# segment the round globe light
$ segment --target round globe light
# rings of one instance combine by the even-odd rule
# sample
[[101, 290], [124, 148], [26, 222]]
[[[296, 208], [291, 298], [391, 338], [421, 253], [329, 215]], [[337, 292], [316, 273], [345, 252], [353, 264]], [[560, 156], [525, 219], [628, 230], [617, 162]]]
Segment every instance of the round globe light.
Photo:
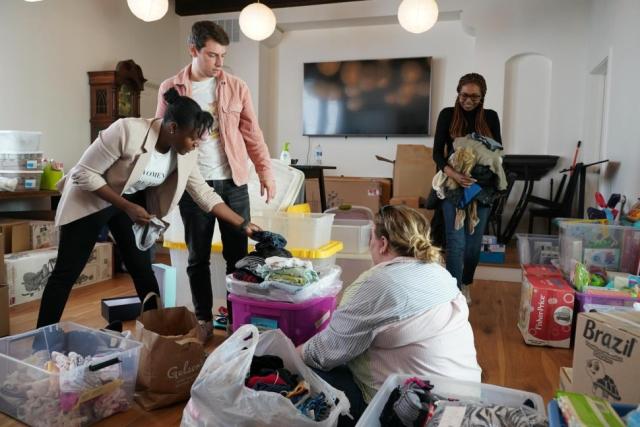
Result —
[[24, 0], [27, 2], [38, 2], [43, 0]]
[[422, 33], [427, 31], [436, 23], [438, 16], [438, 6], [435, 0], [403, 0], [398, 9], [398, 19], [401, 26], [406, 30], [412, 33]]
[[146, 22], [150, 22], [159, 20], [167, 13], [169, 6], [168, 0], [127, 0], [128, 7], [135, 16]]
[[241, 12], [239, 18], [239, 26], [244, 35], [252, 40], [259, 41], [266, 39], [274, 32], [276, 25], [276, 17], [272, 10], [266, 5], [259, 3], [252, 3], [244, 8]]

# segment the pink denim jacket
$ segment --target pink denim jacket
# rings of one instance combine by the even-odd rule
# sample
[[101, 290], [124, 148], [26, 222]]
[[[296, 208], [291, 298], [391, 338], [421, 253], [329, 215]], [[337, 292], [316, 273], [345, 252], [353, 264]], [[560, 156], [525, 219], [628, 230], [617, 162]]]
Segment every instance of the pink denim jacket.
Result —
[[[255, 115], [249, 90], [245, 82], [234, 76], [222, 71], [217, 78], [216, 95], [218, 102], [219, 133], [231, 168], [233, 180], [236, 185], [245, 185], [248, 181], [249, 168], [247, 160], [251, 159], [261, 182], [266, 182], [274, 179], [271, 167], [270, 155], [257, 119]], [[191, 63], [175, 76], [164, 81], [159, 87], [157, 108], [155, 117], [163, 118], [167, 104], [162, 95], [171, 87], [175, 87], [179, 95], [192, 97], [191, 70]]]

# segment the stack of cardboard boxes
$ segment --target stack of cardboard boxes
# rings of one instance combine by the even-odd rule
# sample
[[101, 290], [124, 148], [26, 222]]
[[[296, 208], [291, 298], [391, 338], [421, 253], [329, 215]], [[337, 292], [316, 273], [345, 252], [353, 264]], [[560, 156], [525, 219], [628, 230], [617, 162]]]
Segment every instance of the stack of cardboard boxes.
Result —
[[640, 312], [624, 312], [619, 311], [606, 313], [580, 313], [577, 320], [576, 335], [572, 368], [561, 368], [559, 389], [566, 391], [577, 392], [604, 398], [613, 403], [626, 403], [637, 404], [640, 400]]
[[[0, 305], [3, 301], [3, 295], [6, 291], [9, 306], [20, 304], [41, 298], [42, 293], [53, 268], [57, 257], [58, 232], [52, 221], [38, 221], [6, 219], [0, 219], [0, 232], [2, 232], [2, 242], [4, 246], [2, 282], [9, 286], [7, 290], [0, 289]], [[112, 261], [112, 245], [108, 243], [97, 243], [75, 286], [83, 286], [100, 282], [111, 278], [113, 266]]]
[[[383, 206], [389, 204], [403, 204], [420, 210], [426, 217], [430, 218], [433, 212], [420, 208], [420, 198], [426, 198], [431, 190], [432, 180], [437, 168], [432, 158], [432, 149], [422, 145], [414, 145], [404, 144], [396, 146], [396, 160], [391, 160], [377, 156], [379, 160], [394, 164], [392, 180], [388, 178], [377, 178], [330, 176], [324, 178], [325, 184], [326, 202], [328, 207], [335, 207], [346, 204], [358, 206], [365, 206], [375, 213]], [[316, 179], [308, 179], [305, 183], [306, 200], [311, 206], [313, 212], [320, 212], [320, 196]]]

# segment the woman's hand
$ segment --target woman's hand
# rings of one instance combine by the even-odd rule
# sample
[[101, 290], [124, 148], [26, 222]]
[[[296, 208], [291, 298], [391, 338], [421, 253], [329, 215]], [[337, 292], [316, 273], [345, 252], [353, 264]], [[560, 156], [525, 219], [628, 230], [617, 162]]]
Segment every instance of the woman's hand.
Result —
[[245, 234], [249, 237], [252, 237], [254, 232], [259, 232], [263, 230], [258, 226], [256, 224], [250, 223], [249, 223], [244, 229]]
[[445, 169], [445, 174], [449, 177], [456, 181], [459, 185], [465, 188], [469, 187], [477, 181], [470, 177], [455, 170], [448, 165]]
[[146, 224], [150, 221], [153, 216], [147, 212], [144, 208], [134, 203], [129, 203], [125, 209], [125, 211], [134, 223], [142, 224]]

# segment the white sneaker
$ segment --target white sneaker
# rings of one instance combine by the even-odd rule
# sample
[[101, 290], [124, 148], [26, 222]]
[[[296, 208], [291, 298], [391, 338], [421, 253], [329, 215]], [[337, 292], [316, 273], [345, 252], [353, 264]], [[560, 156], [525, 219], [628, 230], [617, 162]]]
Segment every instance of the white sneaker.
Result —
[[470, 289], [470, 285], [462, 285], [461, 293], [463, 294], [466, 299], [468, 305], [471, 305], [472, 299], [471, 301]]
[[213, 335], [213, 321], [198, 320], [198, 328], [197, 332], [198, 338], [202, 343], [206, 343]]

